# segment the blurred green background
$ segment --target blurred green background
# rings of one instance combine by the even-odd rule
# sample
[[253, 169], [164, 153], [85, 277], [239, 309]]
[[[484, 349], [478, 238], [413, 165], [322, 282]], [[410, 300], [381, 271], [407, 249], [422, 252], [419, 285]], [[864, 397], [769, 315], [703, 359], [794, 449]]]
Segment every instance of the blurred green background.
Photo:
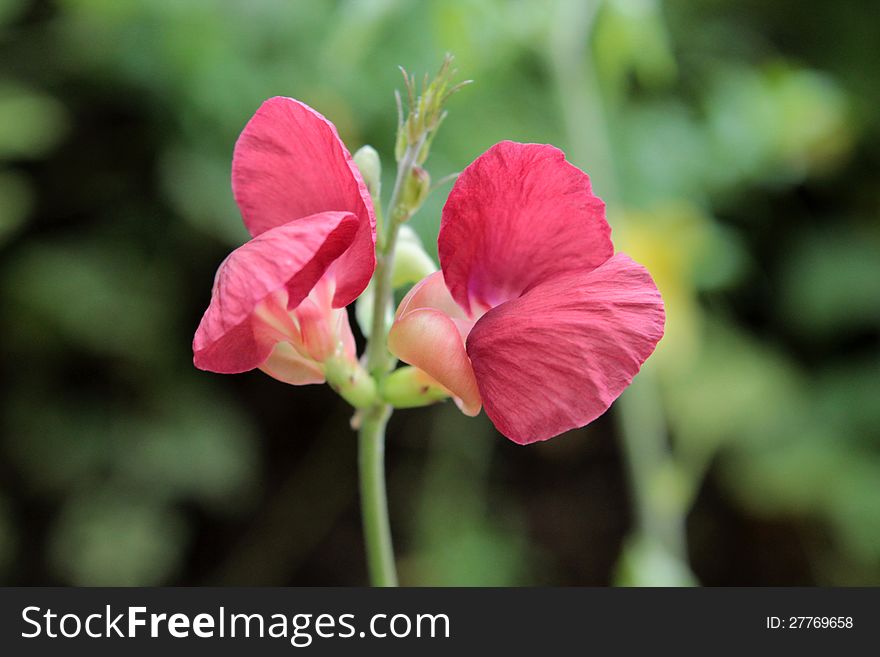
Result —
[[[332, 118], [351, 151], [368, 142], [379, 150], [391, 175], [398, 64], [419, 75], [435, 70], [446, 50], [455, 53], [460, 76], [476, 82], [455, 97], [427, 165], [435, 179], [459, 170], [499, 139], [554, 143], [593, 177], [594, 190], [607, 201], [616, 245], [652, 270], [668, 304], [668, 334], [636, 383], [607, 414], [586, 428], [526, 449], [503, 439], [485, 418], [464, 419], [451, 404], [399, 412], [391, 421], [388, 449], [391, 514], [403, 583], [468, 585], [701, 583], [707, 585], [880, 584], [880, 51], [880, 22], [874, 0], [835, 3], [796, 0], [431, 1], [0, 0], [0, 584], [365, 584], [357, 499], [355, 438], [348, 428], [349, 409], [325, 387], [288, 388], [258, 372], [222, 377], [193, 369], [190, 344], [220, 260], [246, 237], [228, 185], [232, 144], [250, 115], [269, 95], [294, 95]], [[447, 184], [435, 193], [412, 223], [432, 251]]]

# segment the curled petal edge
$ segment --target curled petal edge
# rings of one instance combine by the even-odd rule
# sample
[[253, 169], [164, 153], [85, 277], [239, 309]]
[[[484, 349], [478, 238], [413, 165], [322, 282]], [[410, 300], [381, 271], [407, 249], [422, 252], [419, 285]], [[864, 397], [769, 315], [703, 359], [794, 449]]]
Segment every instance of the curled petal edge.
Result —
[[210, 303], [202, 318], [193, 340], [194, 364], [197, 368], [220, 373], [239, 373], [259, 367], [269, 356], [277, 340], [271, 339], [255, 316], [257, 308], [268, 297], [280, 289], [287, 292], [287, 309], [293, 309], [306, 297], [333, 264], [351, 244], [358, 230], [358, 221], [354, 215], [344, 212], [325, 212], [291, 222], [265, 232], [232, 252], [218, 269]]

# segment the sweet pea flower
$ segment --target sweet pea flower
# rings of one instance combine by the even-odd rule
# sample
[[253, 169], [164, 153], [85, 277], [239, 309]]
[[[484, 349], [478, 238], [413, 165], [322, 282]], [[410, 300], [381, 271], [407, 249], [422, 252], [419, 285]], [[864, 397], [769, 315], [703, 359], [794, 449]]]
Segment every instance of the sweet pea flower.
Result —
[[587, 424], [603, 414], [630, 383], [663, 335], [665, 316], [662, 299], [648, 271], [625, 255], [614, 252], [602, 201], [592, 193], [588, 176], [565, 160], [564, 153], [552, 146], [504, 141], [490, 148], [460, 174], [443, 209], [438, 243], [441, 269], [418, 283], [400, 303], [389, 337], [389, 348], [401, 360], [420, 369], [448, 390], [464, 413], [476, 416], [482, 406], [499, 431], [519, 445], [540, 441]]
[[295, 385], [324, 382], [328, 368], [339, 363], [356, 363], [355, 347], [345, 308], [366, 288], [375, 267], [375, 216], [370, 194], [348, 150], [341, 141], [333, 124], [308, 106], [290, 98], [277, 97], [265, 101], [245, 127], [234, 148], [231, 187], [245, 225], [253, 239], [232, 252], [220, 266], [215, 278], [211, 300], [193, 340], [194, 364], [201, 369], [222, 373], [237, 373], [259, 368], [279, 380]]

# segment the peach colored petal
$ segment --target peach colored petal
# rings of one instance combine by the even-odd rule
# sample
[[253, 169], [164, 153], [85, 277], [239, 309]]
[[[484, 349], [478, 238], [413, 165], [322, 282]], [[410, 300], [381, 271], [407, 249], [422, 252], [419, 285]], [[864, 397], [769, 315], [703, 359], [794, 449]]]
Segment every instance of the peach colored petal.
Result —
[[275, 345], [266, 361], [259, 366], [260, 370], [279, 381], [293, 385], [321, 384], [325, 382], [325, 376], [319, 364], [300, 355], [292, 345], [286, 342], [280, 342]]
[[480, 396], [473, 370], [458, 328], [450, 317], [440, 310], [429, 308], [418, 308], [407, 312], [393, 324], [388, 336], [388, 345], [391, 352], [403, 361], [422, 370], [450, 391], [465, 414], [473, 416], [478, 414], [481, 406]]

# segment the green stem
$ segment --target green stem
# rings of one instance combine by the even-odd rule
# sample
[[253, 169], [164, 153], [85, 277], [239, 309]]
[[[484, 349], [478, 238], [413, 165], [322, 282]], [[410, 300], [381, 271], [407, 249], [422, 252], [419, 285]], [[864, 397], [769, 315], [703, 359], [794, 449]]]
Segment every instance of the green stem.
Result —
[[377, 261], [374, 276], [374, 305], [370, 337], [366, 349], [367, 369], [379, 384], [393, 365], [386, 344], [387, 331], [386, 316], [393, 299], [392, 276], [396, 244], [400, 226], [408, 217], [405, 209], [400, 208], [400, 199], [404, 183], [410, 175], [425, 139], [423, 136], [417, 143], [409, 146], [400, 161], [389, 205], [387, 232], [377, 233]]
[[[397, 578], [387, 506], [384, 460], [385, 444], [385, 429], [393, 408], [378, 397], [374, 403], [362, 411], [361, 424], [359, 432], [359, 458], [362, 518], [369, 573], [372, 584], [376, 586], [397, 586]], [[386, 227], [377, 234], [377, 261], [374, 276], [374, 306], [370, 337], [366, 349], [366, 368], [380, 389], [394, 364], [387, 347], [388, 328], [385, 317], [393, 299], [392, 274], [396, 244], [400, 226], [408, 217], [408, 209], [400, 207], [401, 193], [405, 182], [409, 177], [424, 142], [424, 138], [409, 146], [400, 161], [390, 201]]]
[[359, 435], [359, 461], [361, 504], [364, 535], [370, 581], [375, 586], [390, 587], [398, 585], [388, 513], [384, 463], [385, 429], [392, 410], [389, 405], [382, 404], [373, 406], [363, 414]]
[[669, 476], [681, 476], [676, 467], [674, 456], [669, 449], [665, 416], [653, 370], [650, 366], [645, 366], [618, 402], [620, 429], [630, 477], [638, 526], [641, 533], [662, 547], [682, 564], [687, 564], [687, 549], [685, 529], [686, 499], [677, 485], [670, 485]]

